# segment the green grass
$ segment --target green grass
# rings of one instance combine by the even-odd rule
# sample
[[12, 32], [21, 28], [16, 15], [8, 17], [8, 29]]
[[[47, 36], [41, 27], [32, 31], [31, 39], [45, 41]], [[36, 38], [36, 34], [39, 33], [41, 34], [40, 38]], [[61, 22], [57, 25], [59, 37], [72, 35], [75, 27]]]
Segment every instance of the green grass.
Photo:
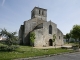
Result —
[[9, 60], [19, 58], [25, 58], [29, 57], [40, 56], [45, 55], [54, 54], [66, 52], [70, 52], [70, 50], [63, 49], [59, 48], [55, 50], [56, 49], [45, 49], [47, 50], [40, 49], [36, 49], [31, 47], [25, 46], [20, 46], [20, 48], [15, 51], [11, 52], [1, 52], [0, 50], [0, 60]]

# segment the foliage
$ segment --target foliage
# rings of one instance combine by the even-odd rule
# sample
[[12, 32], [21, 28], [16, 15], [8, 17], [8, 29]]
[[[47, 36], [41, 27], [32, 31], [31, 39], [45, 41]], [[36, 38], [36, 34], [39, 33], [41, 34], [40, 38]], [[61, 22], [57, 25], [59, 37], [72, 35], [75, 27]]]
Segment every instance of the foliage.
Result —
[[0, 34], [1, 35], [5, 37], [6, 37], [6, 39], [7, 43], [6, 41], [7, 45], [10, 45], [8, 46], [15, 44], [15, 43], [17, 40], [16, 35], [15, 37], [16, 33], [17, 32], [9, 32], [5, 29], [1, 29]]
[[0, 51], [13, 51], [17, 49], [19, 47], [15, 45], [8, 46], [8, 45], [1, 44], [3, 45], [0, 45]]
[[67, 33], [66, 35], [66, 39], [70, 39], [70, 33]]
[[71, 31], [70, 30], [71, 36], [75, 39], [79, 39], [79, 48], [80, 46], [80, 25], [74, 25]]
[[69, 44], [69, 40], [71, 36], [70, 37], [70, 33], [67, 33], [65, 37], [68, 41]]
[[71, 52], [73, 50], [69, 50], [58, 48], [56, 48], [56, 51], [54, 48], [50, 49], [45, 50], [47, 49], [42, 50], [44, 49], [36, 49], [31, 47], [25, 46], [20, 46], [16, 51], [10, 52], [0, 52], [0, 60], [11, 60], [19, 58], [25, 58], [37, 56], [41, 56], [45, 55], [54, 54], [66, 52]]
[[53, 43], [55, 41], [56, 37], [55, 33], [53, 36]]
[[30, 40], [32, 44], [32, 47], [34, 45], [35, 35], [34, 31], [33, 33], [32, 31], [30, 34]]
[[80, 36], [80, 25], [74, 25], [71, 31], [70, 32], [72, 37], [75, 38], [80, 38], [79, 34]]
[[7, 38], [5, 39], [7, 40], [0, 42], [4, 44], [0, 44], [0, 51], [13, 51], [17, 49], [17, 45], [14, 44], [18, 43], [15, 41], [17, 41], [17, 37], [15, 36], [16, 34], [16, 32], [9, 32], [5, 29], [1, 29], [0, 34], [1, 36]]

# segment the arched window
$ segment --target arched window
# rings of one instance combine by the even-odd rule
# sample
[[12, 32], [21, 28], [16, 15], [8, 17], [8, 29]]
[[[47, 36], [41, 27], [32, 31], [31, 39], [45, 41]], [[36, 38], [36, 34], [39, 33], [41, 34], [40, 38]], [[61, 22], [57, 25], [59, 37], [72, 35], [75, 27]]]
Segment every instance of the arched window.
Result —
[[52, 27], [53, 26], [49, 25], [49, 34], [52, 34]]
[[39, 13], [40, 15], [40, 11], [39, 9]]

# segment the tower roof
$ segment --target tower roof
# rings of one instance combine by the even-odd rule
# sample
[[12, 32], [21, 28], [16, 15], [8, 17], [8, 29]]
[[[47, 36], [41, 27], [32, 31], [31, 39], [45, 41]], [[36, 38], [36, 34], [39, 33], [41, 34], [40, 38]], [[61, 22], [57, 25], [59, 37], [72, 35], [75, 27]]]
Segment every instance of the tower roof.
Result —
[[42, 8], [38, 7], [34, 7], [32, 11], [31, 12], [35, 9], [40, 9], [48, 11], [47, 10], [47, 9]]

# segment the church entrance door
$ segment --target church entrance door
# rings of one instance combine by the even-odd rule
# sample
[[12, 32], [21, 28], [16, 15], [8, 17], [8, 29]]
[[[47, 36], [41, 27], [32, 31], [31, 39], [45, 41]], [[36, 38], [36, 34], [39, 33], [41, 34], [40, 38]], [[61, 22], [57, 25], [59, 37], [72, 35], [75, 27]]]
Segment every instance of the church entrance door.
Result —
[[52, 39], [49, 39], [49, 46], [53, 46], [53, 44]]

